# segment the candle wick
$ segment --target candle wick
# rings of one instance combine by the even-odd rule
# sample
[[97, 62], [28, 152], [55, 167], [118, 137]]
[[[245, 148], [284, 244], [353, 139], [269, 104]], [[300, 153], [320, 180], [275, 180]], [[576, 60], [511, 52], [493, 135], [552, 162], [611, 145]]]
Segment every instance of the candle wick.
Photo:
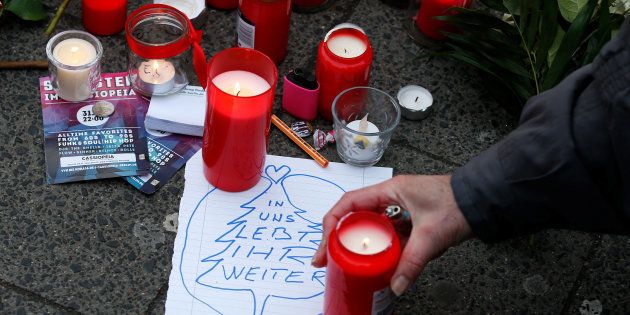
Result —
[[365, 239], [364, 237], [362, 244], [364, 249], [366, 249], [368, 247], [370, 240], [370, 239], [366, 237]]
[[344, 47], [344, 53], [347, 53], [347, 51]]
[[236, 92], [236, 96], [239, 96], [240, 90]]
[[416, 97], [415, 102], [417, 102], [419, 97]]

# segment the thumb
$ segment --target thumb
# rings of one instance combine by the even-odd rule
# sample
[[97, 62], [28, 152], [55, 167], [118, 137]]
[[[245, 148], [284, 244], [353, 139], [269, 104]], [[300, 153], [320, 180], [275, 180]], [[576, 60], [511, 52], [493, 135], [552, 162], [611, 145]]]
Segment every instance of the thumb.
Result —
[[391, 279], [391, 290], [398, 296], [402, 295], [416, 278], [418, 278], [426, 265], [430, 261], [433, 256], [430, 238], [423, 234], [420, 229], [414, 228], [405, 247], [404, 248], [399, 263], [395, 272]]

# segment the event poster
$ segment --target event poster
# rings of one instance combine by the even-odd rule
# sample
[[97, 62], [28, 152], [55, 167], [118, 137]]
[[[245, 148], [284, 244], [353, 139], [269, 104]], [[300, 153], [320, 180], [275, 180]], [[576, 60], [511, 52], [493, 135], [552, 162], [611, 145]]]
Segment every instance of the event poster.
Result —
[[[97, 91], [91, 99], [79, 102], [69, 102], [61, 99], [53, 89], [49, 77], [40, 78], [40, 89], [44, 128], [47, 182], [52, 184], [102, 178], [142, 175], [148, 174], [150, 167], [147, 146], [147, 136], [144, 127], [144, 117], [149, 103], [136, 94], [127, 78], [127, 73], [103, 74]], [[110, 102], [114, 107], [114, 113], [105, 117], [96, 116], [92, 109], [98, 101]]]

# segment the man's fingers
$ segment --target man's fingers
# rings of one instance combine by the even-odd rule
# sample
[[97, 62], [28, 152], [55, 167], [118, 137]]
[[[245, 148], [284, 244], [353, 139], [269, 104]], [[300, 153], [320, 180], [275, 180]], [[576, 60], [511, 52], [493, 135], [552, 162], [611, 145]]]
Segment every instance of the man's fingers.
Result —
[[394, 182], [400, 180], [395, 178], [376, 185], [369, 186], [365, 188], [345, 193], [342, 197], [331, 209], [325, 216], [323, 222], [323, 231], [322, 240], [317, 251], [314, 256], [311, 264], [316, 267], [322, 267], [326, 265], [326, 247], [329, 234], [343, 216], [352, 211], [359, 210], [377, 210], [384, 206], [395, 203], [395, 199]]
[[421, 273], [424, 268], [433, 255], [432, 245], [429, 237], [419, 229], [415, 228], [412, 232], [412, 234], [403, 250], [398, 266], [391, 280], [391, 290], [399, 297]]

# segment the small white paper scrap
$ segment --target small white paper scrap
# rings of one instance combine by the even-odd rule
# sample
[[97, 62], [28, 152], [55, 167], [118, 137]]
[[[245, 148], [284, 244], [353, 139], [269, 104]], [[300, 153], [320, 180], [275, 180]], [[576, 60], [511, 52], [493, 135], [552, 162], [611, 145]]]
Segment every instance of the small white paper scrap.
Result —
[[203, 174], [201, 151], [187, 162], [185, 174], [185, 191], [180, 203], [178, 232], [176, 238], [166, 304], [166, 314], [273, 314], [286, 315], [322, 313], [325, 270], [312, 267], [310, 261], [318, 246], [322, 235], [321, 224], [323, 216], [345, 192], [381, 182], [392, 177], [392, 168], [358, 168], [339, 163], [331, 163], [324, 169], [309, 160], [268, 155], [260, 183], [248, 191], [237, 193], [222, 192], [208, 184]]
[[145, 124], [146, 128], [174, 133], [183, 134], [202, 137], [203, 133], [206, 110], [206, 94], [202, 87], [194, 86], [188, 86], [176, 94], [165, 96], [152, 96], [145, 120]]

